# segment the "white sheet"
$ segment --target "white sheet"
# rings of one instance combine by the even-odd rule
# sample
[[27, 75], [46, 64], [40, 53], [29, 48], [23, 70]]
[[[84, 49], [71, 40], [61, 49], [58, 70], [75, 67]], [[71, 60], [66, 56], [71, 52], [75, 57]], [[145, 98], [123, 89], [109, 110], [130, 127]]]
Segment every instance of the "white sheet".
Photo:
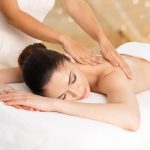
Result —
[[[126, 131], [118, 127], [105, 123], [82, 118], [67, 115], [58, 113], [50, 112], [46, 113], [40, 112], [34, 112], [22, 110], [18, 110], [14, 108], [6, 106], [0, 101], [0, 150], [149, 150], [150, 148], [150, 91], [147, 91], [137, 95], [139, 103], [141, 115], [141, 124], [139, 130], [135, 132]], [[105, 102], [105, 97], [99, 94], [91, 93], [90, 97], [82, 101], [91, 103], [94, 102]], [[28, 88], [23, 84], [11, 84], [13, 87], [21, 89], [28, 90]], [[122, 47], [124, 48], [128, 48], [128, 43]]]

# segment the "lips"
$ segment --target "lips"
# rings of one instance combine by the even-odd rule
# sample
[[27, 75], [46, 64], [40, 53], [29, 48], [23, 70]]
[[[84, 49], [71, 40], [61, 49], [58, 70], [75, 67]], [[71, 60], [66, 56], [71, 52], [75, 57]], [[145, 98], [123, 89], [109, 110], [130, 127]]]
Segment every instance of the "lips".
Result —
[[84, 89], [83, 93], [80, 99], [82, 99], [86, 97], [87, 91], [88, 90]]

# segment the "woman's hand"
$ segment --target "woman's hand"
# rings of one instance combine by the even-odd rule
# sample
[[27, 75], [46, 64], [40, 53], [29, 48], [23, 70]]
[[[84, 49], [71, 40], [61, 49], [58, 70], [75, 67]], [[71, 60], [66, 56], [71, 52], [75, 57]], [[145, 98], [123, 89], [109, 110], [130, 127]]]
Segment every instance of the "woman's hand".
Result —
[[[14, 88], [6, 84], [0, 84], [0, 96], [4, 95], [2, 94], [7, 94], [7, 92], [9, 92], [11, 90], [16, 90]], [[16, 105], [14, 107], [18, 109], [32, 110], [33, 112], [33, 110], [36, 111], [38, 111], [34, 109], [29, 107]]]
[[2, 94], [1, 96], [0, 94], [0, 101], [2, 101], [7, 105], [15, 107], [18, 106], [22, 106], [20, 107], [28, 110], [28, 108], [33, 108], [33, 110], [45, 111], [46, 112], [50, 111], [54, 111], [54, 101], [56, 100], [45, 97], [37, 95], [27, 92], [19, 90], [14, 90], [10, 89], [6, 91], [8, 92]]
[[101, 49], [101, 53], [105, 59], [109, 61], [113, 66], [119, 66], [123, 71], [126, 75], [128, 79], [132, 79], [132, 74], [130, 69], [126, 62], [121, 57], [114, 48], [110, 42], [107, 38], [103, 38], [100, 42]]
[[92, 52], [81, 45], [76, 41], [72, 39], [71, 38], [66, 36], [62, 36], [61, 41], [61, 42], [66, 53], [70, 54], [73, 59], [79, 63], [84, 64], [96, 65], [103, 62], [103, 60], [102, 56], [94, 54]]
[[6, 84], [0, 83], [0, 95], [7, 93], [8, 90], [13, 90], [14, 88]]

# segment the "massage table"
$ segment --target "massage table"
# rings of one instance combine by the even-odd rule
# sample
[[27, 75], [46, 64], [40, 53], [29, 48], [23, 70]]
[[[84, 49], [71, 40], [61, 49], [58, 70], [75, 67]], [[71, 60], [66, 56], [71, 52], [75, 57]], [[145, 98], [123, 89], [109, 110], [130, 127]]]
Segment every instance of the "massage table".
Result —
[[[0, 150], [150, 150], [150, 90], [136, 95], [138, 100], [140, 111], [141, 117], [141, 121], [140, 126], [138, 130], [133, 132], [122, 129], [114, 125], [98, 121], [68, 115], [55, 112], [38, 112], [22, 110], [16, 109], [10, 106], [7, 106], [0, 102]], [[103, 95], [91, 92], [89, 97], [82, 100], [80, 102], [93, 103], [105, 103], [107, 99]], [[117, 49], [135, 49], [141, 48], [145, 49], [150, 50], [150, 44], [143, 44], [134, 42], [130, 42], [122, 45]], [[31, 92], [24, 83], [13, 83], [9, 85], [17, 89], [20, 89]]]

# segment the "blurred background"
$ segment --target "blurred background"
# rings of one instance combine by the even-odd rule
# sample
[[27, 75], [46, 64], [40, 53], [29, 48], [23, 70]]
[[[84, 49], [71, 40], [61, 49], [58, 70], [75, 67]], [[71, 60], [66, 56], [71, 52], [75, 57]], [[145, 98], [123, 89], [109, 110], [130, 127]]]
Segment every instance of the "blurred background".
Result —
[[[110, 41], [111, 41], [115, 48], [124, 43], [130, 41], [146, 42], [150, 42], [150, 0], [86, 0], [94, 12], [104, 32]], [[81, 29], [67, 13], [64, 9], [63, 5], [62, 5], [61, 1], [57, 0], [56, 0], [56, 4], [54, 8], [49, 13], [46, 18], [45, 17], [44, 23], [72, 37], [90, 49], [94, 51], [100, 50], [99, 49], [99, 47], [96, 42], [95, 42]], [[48, 43], [45, 43], [49, 48], [59, 50], [63, 50], [60, 46]]]

